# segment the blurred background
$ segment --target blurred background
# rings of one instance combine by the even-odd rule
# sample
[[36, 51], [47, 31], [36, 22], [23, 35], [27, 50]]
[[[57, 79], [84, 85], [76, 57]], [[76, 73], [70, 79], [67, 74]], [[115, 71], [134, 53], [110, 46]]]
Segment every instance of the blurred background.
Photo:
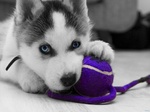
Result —
[[[150, 0], [87, 0], [88, 4], [89, 11], [89, 15], [91, 19], [93, 24], [94, 24], [93, 33], [94, 40], [99, 39], [105, 41], [109, 43], [116, 49], [132, 49], [136, 50], [141, 49], [149, 49], [150, 47]], [[15, 0], [0, 0], [0, 21], [4, 20], [12, 14], [15, 6]]]

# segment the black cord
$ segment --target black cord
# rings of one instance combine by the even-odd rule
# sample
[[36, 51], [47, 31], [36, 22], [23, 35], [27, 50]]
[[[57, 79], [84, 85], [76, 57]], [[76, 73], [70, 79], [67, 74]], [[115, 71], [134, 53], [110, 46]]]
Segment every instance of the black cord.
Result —
[[15, 62], [20, 59], [22, 58], [19, 56], [15, 56], [17, 57], [13, 58], [11, 62], [10, 62], [6, 68], [6, 71], [10, 70], [9, 69], [14, 63]]
[[140, 78], [138, 81], [140, 83], [150, 80], [150, 75], [148, 75], [148, 76]]

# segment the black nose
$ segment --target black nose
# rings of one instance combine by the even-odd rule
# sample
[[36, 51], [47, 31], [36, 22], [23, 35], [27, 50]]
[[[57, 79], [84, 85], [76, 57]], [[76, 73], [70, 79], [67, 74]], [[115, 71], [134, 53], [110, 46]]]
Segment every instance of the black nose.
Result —
[[75, 85], [76, 79], [76, 74], [68, 73], [70, 74], [66, 74], [60, 79], [62, 84], [64, 85], [62, 86], [68, 87], [73, 85], [74, 83]]

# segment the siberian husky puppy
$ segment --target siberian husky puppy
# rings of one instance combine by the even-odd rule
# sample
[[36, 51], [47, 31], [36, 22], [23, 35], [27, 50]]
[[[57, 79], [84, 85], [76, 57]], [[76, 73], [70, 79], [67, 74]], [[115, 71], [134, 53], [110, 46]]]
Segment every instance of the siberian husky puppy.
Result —
[[46, 1], [36, 0], [17, 0], [16, 4], [16, 8], [13, 16], [10, 21], [9, 25], [9, 29], [7, 33], [2, 51], [2, 56], [0, 69], [2, 70], [0, 75], [1, 79], [7, 80], [15, 83], [20, 85], [20, 86], [25, 92], [34, 93], [39, 92], [43, 92], [46, 87], [55, 92], [61, 92], [69, 89], [79, 80], [81, 73], [82, 65], [82, 61], [85, 55], [94, 55], [94, 56], [107, 61], [112, 62], [114, 55], [113, 51], [110, 46], [106, 43], [102, 41], [90, 41], [91, 37], [91, 27], [90, 20], [88, 16], [88, 11], [86, 3], [86, 0], [68, 0], [67, 4], [66, 6], [65, 1], [53, 0]]

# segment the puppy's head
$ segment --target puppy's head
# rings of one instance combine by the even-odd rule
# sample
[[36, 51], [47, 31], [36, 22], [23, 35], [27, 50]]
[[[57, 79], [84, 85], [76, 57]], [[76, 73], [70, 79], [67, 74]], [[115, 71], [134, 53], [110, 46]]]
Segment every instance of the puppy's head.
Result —
[[81, 74], [82, 62], [85, 50], [86, 45], [90, 39], [90, 25], [88, 16], [87, 12], [86, 0], [68, 0], [69, 6], [67, 6], [62, 2], [58, 0], [53, 1], [51, 0], [44, 2], [37, 0], [18, 0], [17, 2], [15, 14], [15, 29], [14, 33], [18, 41], [18, 45], [20, 54], [25, 64], [44, 80], [47, 86], [53, 91], [60, 91], [68, 89], [73, 85], [79, 80]]

